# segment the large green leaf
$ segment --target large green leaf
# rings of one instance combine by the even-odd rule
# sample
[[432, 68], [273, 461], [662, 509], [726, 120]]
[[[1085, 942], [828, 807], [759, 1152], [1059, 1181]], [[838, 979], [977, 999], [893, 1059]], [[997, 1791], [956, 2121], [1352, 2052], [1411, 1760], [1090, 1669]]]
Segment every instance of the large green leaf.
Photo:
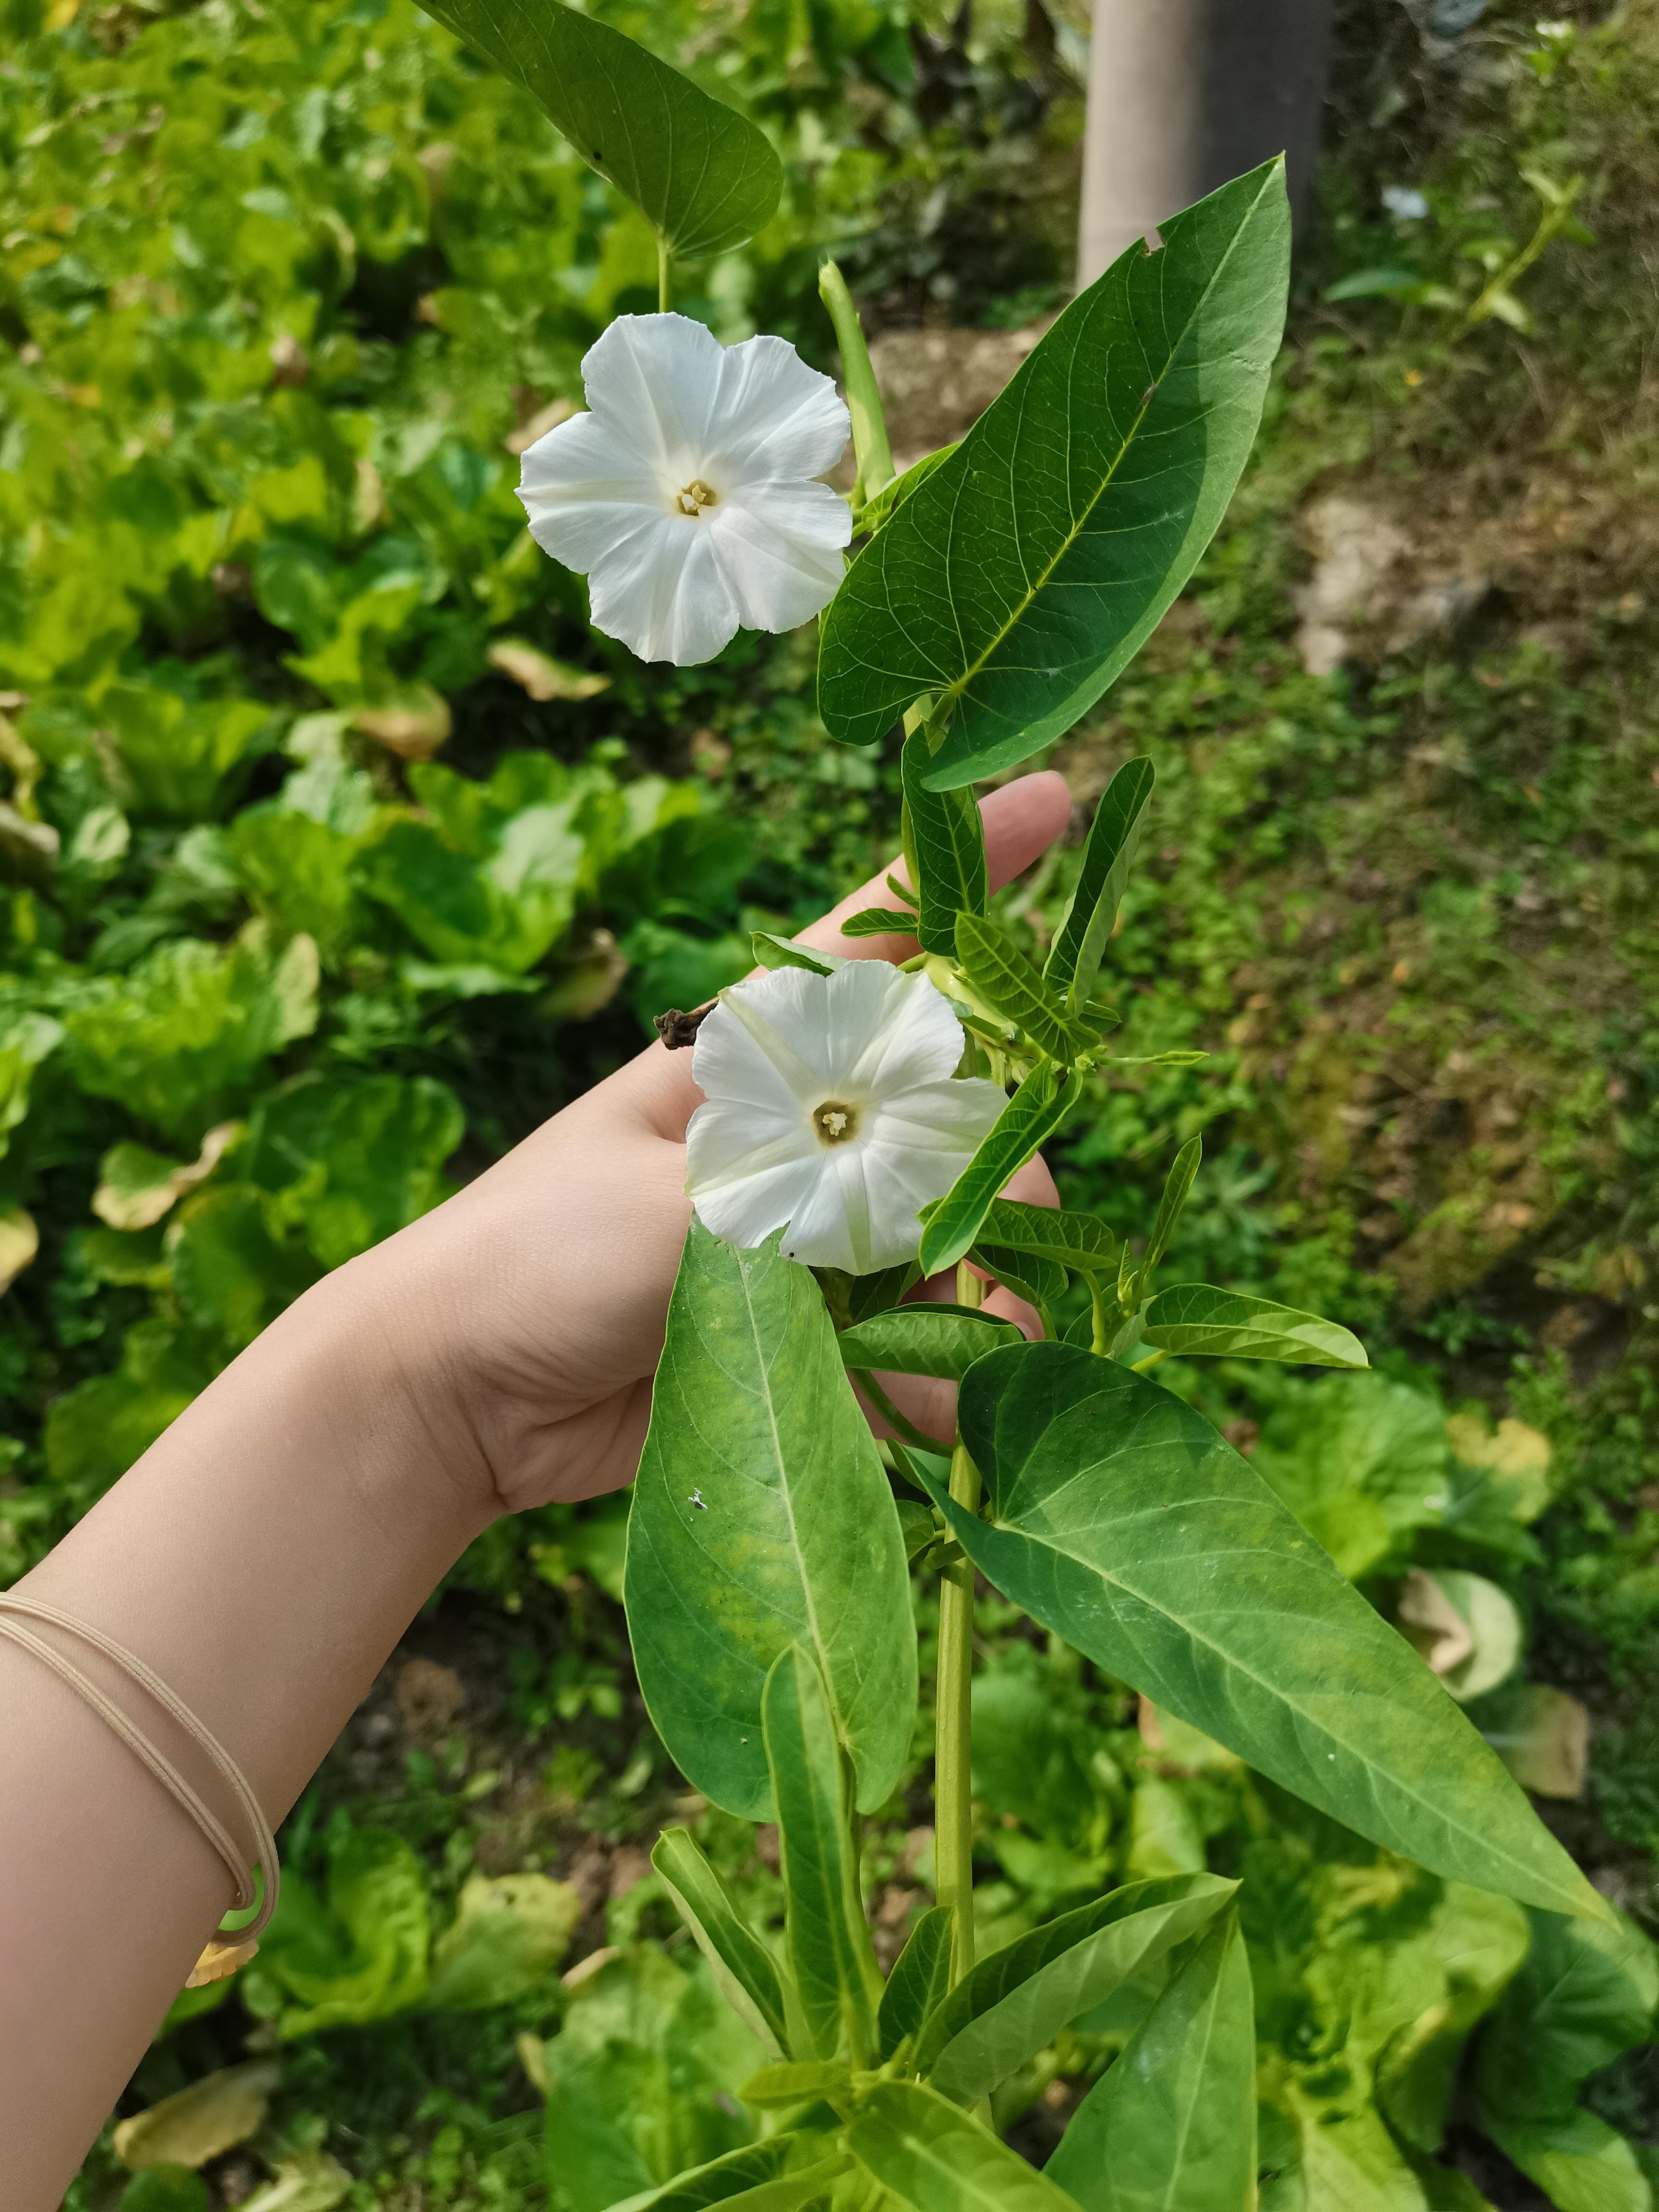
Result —
[[1255, 2030], [1249, 1966], [1237, 1915], [1232, 1912], [1200, 1942], [1167, 1986], [1129, 2047], [1084, 2100], [1045, 2171], [1089, 2212], [1250, 2212], [1256, 2198]]
[[819, 668], [819, 707], [832, 736], [862, 744], [880, 740], [920, 696], [931, 695], [950, 725], [927, 775], [935, 789], [966, 785], [1024, 758], [1069, 728], [1126, 666], [1185, 583], [1223, 514], [1254, 439], [1282, 327], [1288, 270], [1289, 216], [1280, 161], [1233, 181], [1162, 227], [1163, 250], [1152, 254], [1139, 240], [1068, 307], [951, 457], [923, 481], [855, 561], [824, 619]]
[[887, 1980], [878, 2012], [878, 2055], [883, 2063], [890, 2058], [906, 2036], [918, 2034], [933, 2009], [949, 1991], [955, 1913], [951, 1906], [935, 1906], [924, 1914], [908, 1938]]
[[1496, 1756], [1407, 1644], [1385, 1624], [1205, 1418], [1145, 1377], [1076, 1347], [1041, 1342], [993, 1353], [969, 1370], [958, 1400], [962, 1437], [988, 1481], [992, 1520], [982, 1522], [934, 1493], [969, 1556], [1000, 1590], [1091, 1659], [1339, 1820], [1434, 1871], [1559, 1912], [1607, 1917], [1608, 1909], [1536, 1816]]
[[765, 1741], [777, 1812], [786, 1907], [786, 1946], [809, 2051], [827, 2058], [846, 2051], [857, 2063], [867, 2063], [875, 2048], [875, 2014], [882, 1987], [863, 1911], [845, 1767], [822, 1674], [801, 1647], [793, 1646], [779, 1656], [766, 1681], [763, 1707]]
[[780, 1653], [799, 1640], [825, 1671], [838, 1734], [854, 1762], [860, 1807], [873, 1808], [895, 1786], [907, 1755], [917, 1687], [904, 1545], [890, 1486], [844, 1370], [833, 1328], [811, 1273], [767, 1249], [738, 1252], [693, 1223], [677, 1280], [629, 1523], [626, 1584], [629, 1625], [641, 1688], [659, 1733], [690, 1783], [726, 1809], [754, 1820], [774, 1816], [760, 1712], [765, 1676]]
[[950, 956], [955, 948], [958, 915], [984, 915], [988, 901], [988, 873], [981, 817], [971, 791], [933, 792], [921, 780], [932, 760], [924, 734], [919, 730], [908, 738], [902, 753], [902, 775], [908, 824], [908, 848], [914, 854], [920, 880], [914, 887], [919, 897], [920, 915], [916, 933], [925, 951]]
[[917, 2066], [940, 2093], [964, 2103], [987, 2094], [1051, 2039], [1058, 2030], [1109, 1996], [1123, 1981], [1201, 1929], [1236, 1893], [1237, 1884], [1205, 1873], [1128, 1885], [1038, 1928], [980, 1962], [933, 2014], [917, 2046]]
[[866, 2170], [914, 2212], [1077, 2212], [1073, 2200], [966, 2113], [919, 2084], [895, 2081], [877, 2086], [862, 2105], [847, 2132], [848, 2145]]
[[662, 1832], [652, 1851], [652, 1864], [704, 1956], [720, 1988], [771, 2057], [781, 2057], [788, 2043], [784, 1990], [772, 1954], [752, 1927], [720, 1874], [710, 1864], [688, 1829], [673, 1826]]
[[792, 2212], [820, 2200], [848, 2162], [845, 2156], [829, 2150], [823, 2137], [787, 2134], [745, 2148], [684, 2173], [663, 2187], [632, 2197], [611, 2208], [611, 2212], [702, 2212], [717, 2203], [731, 2207], [731, 2212]]
[[1085, 846], [1079, 878], [1042, 970], [1045, 981], [1065, 996], [1069, 1011], [1079, 1012], [1090, 998], [1115, 925], [1118, 908], [1139, 842], [1144, 810], [1155, 781], [1152, 762], [1141, 756], [1120, 767], [1099, 802]]
[[837, 1340], [845, 1363], [850, 1369], [909, 1374], [957, 1381], [975, 1359], [1000, 1346], [1024, 1340], [1022, 1333], [1011, 1322], [963, 1308], [921, 1304], [901, 1306], [874, 1316], [842, 1333]]
[[963, 912], [955, 917], [955, 947], [958, 965], [979, 998], [1019, 1028], [1045, 1054], [1066, 1063], [1097, 1045], [1097, 1033], [1081, 1022], [1073, 1021], [1007, 933], [991, 920]]
[[1173, 1354], [1219, 1356], [1357, 1369], [1370, 1365], [1362, 1344], [1341, 1325], [1262, 1299], [1200, 1285], [1182, 1285], [1158, 1293], [1145, 1310], [1143, 1327], [1145, 1342]]
[[1505, 2155], [1539, 2187], [1559, 2212], [1653, 2212], [1654, 2193], [1631, 2142], [1597, 2115], [1580, 2107], [1565, 2112], [1530, 2118], [1482, 2112], [1482, 2124]]
[[1059, 1128], [1081, 1088], [1078, 1076], [1061, 1077], [1049, 1061], [1038, 1065], [1021, 1083], [1008, 1104], [948, 1194], [927, 1210], [919, 1256], [924, 1274], [936, 1273], [958, 1262], [975, 1241], [992, 1205], [1006, 1182]]
[[627, 37], [555, 0], [422, 0], [426, 10], [529, 91], [586, 161], [635, 203], [678, 254], [696, 258], [740, 245], [771, 219], [781, 191], [781, 166], [763, 131]]

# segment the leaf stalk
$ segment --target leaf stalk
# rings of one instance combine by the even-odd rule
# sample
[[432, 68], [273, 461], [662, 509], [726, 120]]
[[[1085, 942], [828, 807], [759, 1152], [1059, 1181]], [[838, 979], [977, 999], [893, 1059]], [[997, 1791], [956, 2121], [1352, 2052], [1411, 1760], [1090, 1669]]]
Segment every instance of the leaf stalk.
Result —
[[[971, 1681], [975, 1569], [964, 1556], [945, 1569], [940, 1582], [935, 1754], [935, 1896], [938, 1904], [955, 1908], [951, 1975], [952, 1986], [964, 1977], [974, 1965], [971, 1750]], [[953, 1502], [972, 1514], [979, 1510], [981, 1474], [958, 1436], [951, 1461], [950, 1494]], [[957, 1304], [976, 1309], [981, 1302], [981, 1280], [964, 1260], [957, 1267]]]

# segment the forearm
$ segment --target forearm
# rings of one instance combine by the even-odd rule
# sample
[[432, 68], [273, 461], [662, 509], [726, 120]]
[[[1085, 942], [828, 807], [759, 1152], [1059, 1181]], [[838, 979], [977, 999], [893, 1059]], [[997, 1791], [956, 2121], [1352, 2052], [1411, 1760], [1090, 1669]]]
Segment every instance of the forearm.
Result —
[[[443, 1463], [465, 1448], [429, 1431], [378, 1300], [378, 1271], [352, 1267], [313, 1291], [225, 1372], [19, 1589], [103, 1630], [149, 1663], [237, 1759], [273, 1824], [288, 1809], [430, 1589], [490, 1516], [488, 1490], [471, 1469]], [[31, 1654], [0, 1641], [0, 2142], [5, 2145], [8, 2206], [49, 2212], [231, 1899], [225, 1869], [194, 1826], [112, 1732]], [[119, 1702], [148, 1726], [155, 1717], [139, 1692], [125, 1690]]]

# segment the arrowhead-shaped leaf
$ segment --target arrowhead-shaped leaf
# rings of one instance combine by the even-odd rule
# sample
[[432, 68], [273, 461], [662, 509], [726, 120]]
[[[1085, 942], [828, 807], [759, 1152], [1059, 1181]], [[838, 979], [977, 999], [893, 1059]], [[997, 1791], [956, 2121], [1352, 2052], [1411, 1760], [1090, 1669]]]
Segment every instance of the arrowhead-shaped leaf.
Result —
[[760, 1714], [764, 1679], [779, 1653], [799, 1641], [825, 1670], [838, 1734], [854, 1761], [860, 1806], [873, 1808], [892, 1790], [908, 1753], [917, 1683], [905, 1553], [891, 1491], [844, 1369], [823, 1300], [810, 1273], [768, 1248], [738, 1252], [693, 1223], [675, 1287], [629, 1528], [625, 1590], [629, 1631], [641, 1688], [658, 1731], [689, 1781], [724, 1808], [757, 1820], [774, 1817]]
[[1609, 1910], [1537, 1817], [1492, 1750], [1411, 1649], [1368, 1605], [1246, 1462], [1199, 1413], [1146, 1377], [1071, 1346], [1040, 1343], [995, 1352], [970, 1370], [958, 1400], [962, 1437], [987, 1480], [994, 1519], [984, 1522], [935, 1494], [964, 1551], [1003, 1593], [1095, 1662], [1346, 1826], [1438, 1873], [1560, 1912], [1607, 1918]]
[[421, 0], [425, 10], [530, 93], [586, 161], [631, 199], [679, 256], [696, 258], [741, 245], [770, 221], [781, 192], [782, 168], [763, 131], [627, 37], [557, 0]]
[[1357, 1369], [1370, 1365], [1359, 1340], [1337, 1323], [1266, 1300], [1199, 1285], [1185, 1285], [1160, 1292], [1150, 1303], [1144, 1315], [1143, 1333], [1146, 1343], [1175, 1355], [1220, 1356]]
[[1152, 790], [1155, 772], [1150, 758], [1135, 757], [1119, 769], [1099, 802], [1086, 843], [1079, 883], [1054, 939], [1043, 972], [1045, 982], [1065, 997], [1070, 1012], [1081, 1012], [1093, 991], [1139, 842], [1145, 807]]
[[1023, 1334], [1011, 1322], [964, 1308], [925, 1304], [896, 1307], [842, 1332], [837, 1340], [845, 1364], [853, 1370], [901, 1373], [958, 1382], [973, 1361], [1000, 1346], [1024, 1341]]
[[875, 2046], [875, 2016], [881, 1984], [862, 1907], [850, 1805], [825, 1685], [818, 1668], [798, 1645], [781, 1654], [768, 1677], [764, 1698], [764, 1732], [777, 1814], [786, 1903], [786, 1948], [811, 2055], [829, 2059], [845, 2052], [858, 2064], [867, 2063]]
[[879, 2084], [865, 2100], [847, 2131], [848, 2146], [867, 2172], [912, 2212], [1077, 2212], [1074, 2201], [965, 2112], [919, 2084], [895, 2081]]
[[1045, 2171], [1088, 2212], [1152, 2212], [1152, 2208], [1179, 2208], [1179, 2212], [1245, 2212], [1255, 2202], [1256, 2157], [1255, 2031], [1250, 1972], [1237, 1914], [1231, 1913], [1200, 1943], [1164, 1990], [1130, 2045], [1079, 2106]]
[[965, 785], [1023, 759], [1067, 730], [1127, 665], [1186, 581], [1222, 516], [1253, 442], [1283, 325], [1291, 237], [1282, 161], [1273, 161], [1229, 184], [1162, 227], [1161, 252], [1136, 242], [1065, 312], [951, 457], [921, 483], [854, 562], [824, 620], [819, 665], [819, 707], [832, 736], [861, 744], [881, 739], [921, 695], [932, 695], [949, 728], [926, 778], [938, 790]]

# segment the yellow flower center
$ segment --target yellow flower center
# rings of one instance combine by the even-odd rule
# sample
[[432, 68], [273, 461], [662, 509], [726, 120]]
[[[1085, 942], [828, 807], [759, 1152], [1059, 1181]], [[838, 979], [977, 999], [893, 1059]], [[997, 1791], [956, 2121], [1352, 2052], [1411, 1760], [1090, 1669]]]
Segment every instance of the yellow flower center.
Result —
[[845, 1143], [857, 1135], [859, 1118], [856, 1109], [840, 1102], [830, 1099], [813, 1110], [812, 1125], [820, 1142], [827, 1146]]
[[695, 477], [689, 483], [682, 487], [675, 497], [678, 513], [690, 518], [697, 518], [703, 510], [718, 504], [720, 494], [701, 479]]

